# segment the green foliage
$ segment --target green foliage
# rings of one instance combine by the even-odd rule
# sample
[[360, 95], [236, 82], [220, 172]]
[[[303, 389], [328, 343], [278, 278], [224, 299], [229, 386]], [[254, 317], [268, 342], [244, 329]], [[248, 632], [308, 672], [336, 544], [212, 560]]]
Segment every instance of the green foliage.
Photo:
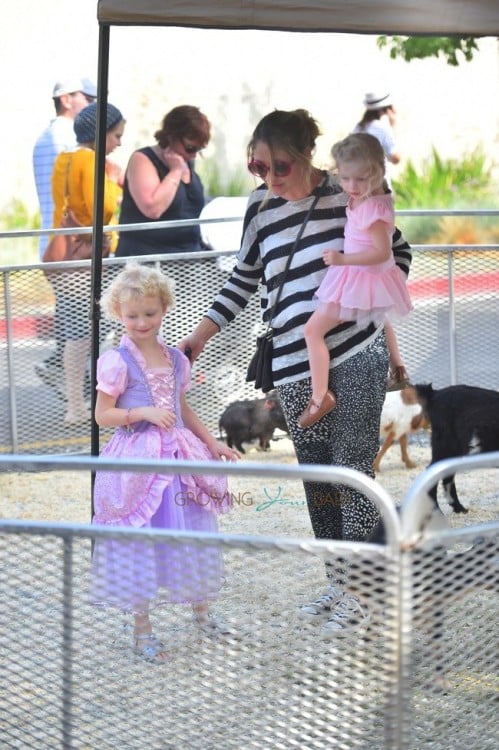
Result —
[[465, 61], [472, 61], [474, 52], [478, 50], [475, 38], [471, 36], [461, 37], [457, 36], [441, 37], [406, 37], [381, 35], [377, 40], [377, 44], [380, 49], [388, 48], [391, 59], [401, 58], [408, 62], [414, 59], [421, 59], [429, 57], [438, 57], [443, 55], [448, 65], [459, 66], [459, 53], [463, 56]]
[[217, 156], [198, 161], [196, 168], [200, 176], [204, 186], [207, 197], [212, 198], [220, 196], [239, 196], [248, 195], [251, 189], [251, 184], [249, 175], [243, 168], [234, 168], [230, 169], [222, 164]]
[[6, 231], [10, 231], [26, 229], [38, 229], [40, 226], [40, 216], [38, 211], [34, 214], [30, 214], [29, 210], [24, 202], [20, 199], [13, 197], [8, 205], [4, 206], [0, 214], [0, 224]]
[[442, 159], [433, 146], [430, 158], [424, 161], [418, 170], [409, 159], [397, 180], [393, 181], [394, 191], [396, 195], [398, 208], [420, 208], [473, 207], [491, 196], [491, 171], [486, 162], [486, 158], [482, 150], [478, 148], [472, 152], [457, 159]]
[[[492, 183], [492, 174], [483, 151], [479, 148], [457, 159], [442, 159], [433, 147], [430, 158], [423, 162], [418, 169], [409, 159], [398, 178], [393, 180], [395, 203], [397, 209], [494, 208], [497, 204], [496, 192]], [[428, 241], [440, 232], [443, 217], [400, 217], [397, 223], [410, 241], [420, 244]]]
[[[10, 239], [2, 238], [0, 245], [0, 265], [14, 265], [34, 263], [38, 261], [38, 237], [23, 237]], [[27, 230], [40, 228], [40, 215], [38, 210], [32, 215], [26, 204], [20, 199], [14, 197], [0, 211], [0, 227], [5, 231]]]

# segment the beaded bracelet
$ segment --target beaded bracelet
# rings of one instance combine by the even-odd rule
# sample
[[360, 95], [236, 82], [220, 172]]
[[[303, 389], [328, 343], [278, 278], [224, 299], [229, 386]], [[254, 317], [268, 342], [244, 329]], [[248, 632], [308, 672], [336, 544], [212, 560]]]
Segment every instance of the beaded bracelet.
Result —
[[126, 412], [125, 423], [124, 425], [126, 432], [131, 432], [132, 430], [130, 422], [130, 418], [131, 408], [128, 408]]

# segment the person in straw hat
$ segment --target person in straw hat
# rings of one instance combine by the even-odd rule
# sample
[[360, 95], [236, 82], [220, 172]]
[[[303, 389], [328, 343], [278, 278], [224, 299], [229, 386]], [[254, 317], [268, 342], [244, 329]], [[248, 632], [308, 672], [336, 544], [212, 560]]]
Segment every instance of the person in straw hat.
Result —
[[[380, 142], [383, 148], [388, 169], [389, 164], [398, 164], [401, 158], [396, 146], [395, 141], [394, 129], [396, 124], [396, 111], [394, 107], [391, 94], [384, 91], [366, 93], [363, 102], [365, 109], [362, 117], [353, 130], [354, 133], [365, 132], [377, 138]], [[391, 185], [387, 168], [386, 178], [389, 185]]]

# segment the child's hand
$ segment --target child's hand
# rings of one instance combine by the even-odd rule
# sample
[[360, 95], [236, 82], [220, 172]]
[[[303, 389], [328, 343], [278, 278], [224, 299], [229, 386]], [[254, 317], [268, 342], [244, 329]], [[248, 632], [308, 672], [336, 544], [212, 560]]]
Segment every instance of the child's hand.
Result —
[[323, 258], [325, 265], [329, 266], [332, 265], [338, 266], [343, 265], [344, 254], [336, 250], [323, 250]]
[[216, 440], [210, 441], [206, 443], [208, 448], [214, 457], [219, 460], [223, 458], [230, 461], [234, 461], [242, 456], [240, 454], [237, 450], [228, 447], [226, 444]]
[[176, 420], [174, 412], [166, 408], [152, 407], [142, 407], [143, 419], [164, 429], [169, 429], [174, 426]]

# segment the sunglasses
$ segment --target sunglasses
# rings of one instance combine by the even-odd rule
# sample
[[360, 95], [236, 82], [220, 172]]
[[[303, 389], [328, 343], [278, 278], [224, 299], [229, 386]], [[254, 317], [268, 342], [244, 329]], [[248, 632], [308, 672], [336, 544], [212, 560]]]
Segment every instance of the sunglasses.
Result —
[[291, 172], [294, 162], [279, 161], [279, 160], [274, 161], [273, 167], [271, 167], [259, 160], [252, 159], [248, 164], [248, 169], [250, 173], [264, 180], [266, 179], [269, 172], [272, 171], [273, 175], [277, 177], [287, 177]]
[[191, 154], [195, 154], [203, 150], [203, 147], [190, 145], [186, 145], [184, 141], [182, 141], [182, 145], [186, 153]]

